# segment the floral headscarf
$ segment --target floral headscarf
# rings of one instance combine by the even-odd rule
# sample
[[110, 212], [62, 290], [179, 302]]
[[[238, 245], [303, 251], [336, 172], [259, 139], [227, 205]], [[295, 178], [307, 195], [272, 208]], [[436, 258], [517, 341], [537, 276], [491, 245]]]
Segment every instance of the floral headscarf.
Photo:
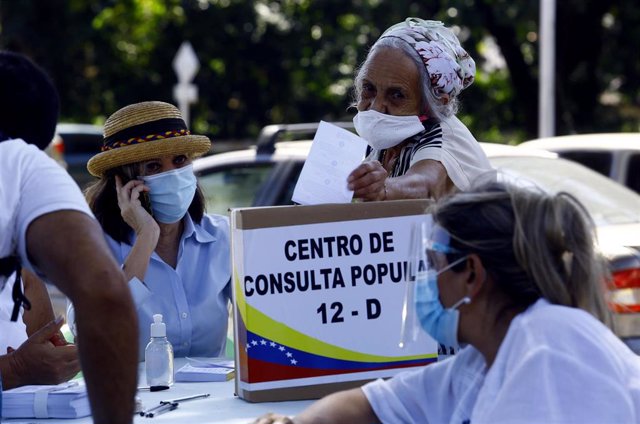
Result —
[[453, 32], [444, 26], [443, 22], [423, 20], [418, 18], [407, 18], [405, 21], [392, 26], [385, 31], [380, 38], [391, 37], [399, 38], [410, 44], [416, 51], [422, 59], [428, 73], [434, 93], [438, 98], [443, 92], [452, 97], [456, 96], [464, 89], [471, 85], [475, 77], [475, 62], [461, 46], [459, 41]]

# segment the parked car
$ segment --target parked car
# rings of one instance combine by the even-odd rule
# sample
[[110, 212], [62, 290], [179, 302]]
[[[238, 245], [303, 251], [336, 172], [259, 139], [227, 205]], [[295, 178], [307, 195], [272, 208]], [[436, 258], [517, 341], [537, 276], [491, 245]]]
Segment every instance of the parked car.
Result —
[[85, 124], [59, 123], [56, 128], [56, 132], [52, 141], [45, 151], [66, 169], [79, 186], [82, 188], [93, 178], [86, 169], [86, 164], [91, 157], [100, 152], [103, 139], [103, 132], [101, 126]]
[[601, 134], [589, 134], [552, 137], [533, 140], [520, 144], [520, 146], [531, 148], [544, 149], [558, 153], [561, 157], [578, 162], [630, 188], [640, 194], [640, 133], [603, 133]]
[[46, 147], [45, 152], [59, 164], [64, 168], [67, 169], [67, 165], [64, 159], [64, 144], [62, 138], [58, 134], [54, 134], [54, 136], [50, 144]]
[[[563, 191], [571, 193], [585, 205], [597, 227], [600, 248], [610, 263], [614, 278], [610, 285], [610, 302], [614, 315], [615, 332], [636, 352], [640, 354], [640, 196], [627, 188], [577, 163], [560, 158], [556, 153], [521, 147], [481, 143], [493, 166], [500, 170], [501, 178], [506, 178], [519, 184], [534, 184], [552, 193]], [[311, 140], [279, 142], [279, 136], [283, 134], [298, 133], [304, 126], [269, 126], [263, 132], [255, 147], [238, 151], [218, 154], [198, 159], [193, 164], [204, 192], [209, 212], [227, 214], [230, 208], [292, 204], [291, 197], [300, 172], [310, 149]], [[308, 125], [304, 130], [309, 131]]]

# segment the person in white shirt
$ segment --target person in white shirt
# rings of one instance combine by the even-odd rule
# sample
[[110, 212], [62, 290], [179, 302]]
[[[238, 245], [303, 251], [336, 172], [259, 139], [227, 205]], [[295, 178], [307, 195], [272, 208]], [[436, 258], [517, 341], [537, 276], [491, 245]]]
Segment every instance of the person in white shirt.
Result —
[[[94, 423], [132, 423], [137, 375], [137, 324], [135, 311], [123, 274], [110, 253], [101, 230], [78, 187], [65, 170], [42, 151], [53, 138], [59, 107], [57, 91], [45, 72], [23, 55], [2, 51], [0, 55], [0, 287], [11, 283], [16, 305], [28, 307], [30, 301], [21, 293], [19, 280], [7, 280], [10, 275], [21, 276], [20, 269], [26, 268], [55, 285], [75, 303], [80, 343], [78, 349], [89, 396]], [[73, 349], [73, 359], [78, 361], [74, 346], [55, 346], [51, 339], [64, 322], [60, 317], [44, 326], [14, 351], [2, 356], [0, 363], [1, 381], [5, 387], [41, 382], [51, 377], [59, 378], [67, 364], [59, 360], [61, 351]], [[114, 380], [119, 384], [105, 384]]]
[[635, 423], [640, 421], [640, 359], [604, 325], [611, 320], [603, 296], [604, 283], [609, 277], [605, 261], [595, 250], [592, 224], [578, 201], [566, 193], [551, 195], [529, 188], [516, 188], [494, 182], [464, 193], [457, 193], [437, 203], [430, 211], [433, 224], [425, 247], [427, 270], [415, 283], [415, 314], [420, 326], [437, 341], [449, 345], [464, 345], [456, 356], [418, 370], [403, 372], [386, 381], [377, 380], [358, 388], [333, 394], [317, 402], [293, 419], [274, 414], [259, 418], [255, 423], [456, 423]]
[[453, 31], [440, 22], [409, 18], [386, 30], [371, 48], [355, 77], [355, 106], [358, 112], [354, 118], [355, 129], [368, 143], [371, 149], [365, 161], [352, 171], [347, 180], [349, 189], [354, 190], [354, 197], [366, 201], [374, 201], [419, 198], [438, 198], [457, 190], [467, 190], [480, 175], [492, 176], [492, 167], [476, 139], [467, 128], [455, 115], [458, 109], [460, 92], [473, 83], [475, 75], [475, 62], [463, 48]]

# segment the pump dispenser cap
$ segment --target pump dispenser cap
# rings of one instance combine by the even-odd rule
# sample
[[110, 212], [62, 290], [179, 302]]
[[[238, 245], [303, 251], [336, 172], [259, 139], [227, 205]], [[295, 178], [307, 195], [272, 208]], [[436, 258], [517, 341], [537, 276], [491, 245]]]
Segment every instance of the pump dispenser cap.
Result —
[[166, 337], [166, 325], [162, 322], [162, 318], [163, 318], [162, 314], [154, 314], [153, 317], [154, 321], [151, 325], [150, 334], [151, 337]]

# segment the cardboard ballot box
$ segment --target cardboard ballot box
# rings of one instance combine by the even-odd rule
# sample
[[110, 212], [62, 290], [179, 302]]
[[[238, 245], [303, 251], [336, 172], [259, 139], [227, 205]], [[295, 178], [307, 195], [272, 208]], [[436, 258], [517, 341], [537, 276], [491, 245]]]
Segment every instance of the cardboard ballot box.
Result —
[[416, 224], [425, 221], [426, 199], [382, 202], [235, 209], [231, 211], [234, 315], [235, 322], [236, 392], [243, 399], [254, 402], [318, 398], [335, 391], [358, 386], [373, 379], [389, 377], [403, 370], [428, 364], [437, 360], [437, 344], [421, 331], [417, 341], [400, 348], [401, 315], [407, 279], [413, 277], [409, 250], [411, 233]]

